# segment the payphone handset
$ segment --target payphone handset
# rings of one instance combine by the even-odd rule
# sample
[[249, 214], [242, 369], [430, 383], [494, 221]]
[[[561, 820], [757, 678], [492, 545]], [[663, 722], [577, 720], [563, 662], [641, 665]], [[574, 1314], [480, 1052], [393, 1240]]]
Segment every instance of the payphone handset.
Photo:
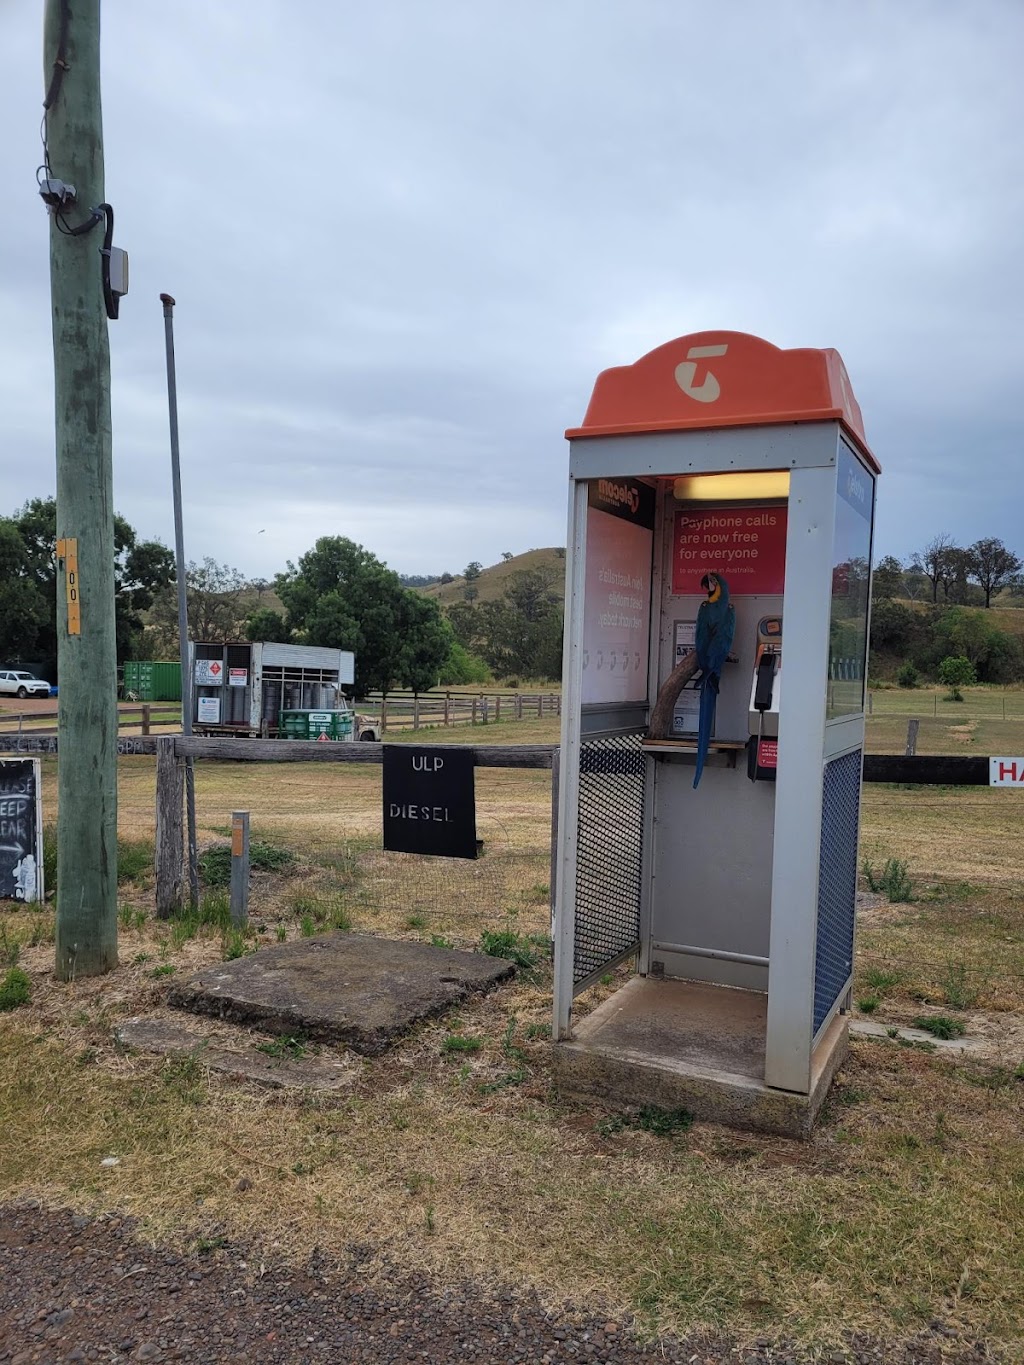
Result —
[[748, 710], [748, 727], [750, 735], [748, 774], [752, 780], [774, 776], [777, 757], [778, 724], [781, 693], [782, 651], [782, 618], [778, 616], [765, 616], [758, 621], [755, 660]]

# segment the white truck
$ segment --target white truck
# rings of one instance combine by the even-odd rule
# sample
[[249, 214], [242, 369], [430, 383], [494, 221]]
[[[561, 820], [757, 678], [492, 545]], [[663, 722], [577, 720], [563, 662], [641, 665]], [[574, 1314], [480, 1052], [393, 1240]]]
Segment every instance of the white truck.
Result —
[[380, 741], [379, 721], [356, 715], [349, 701], [354, 689], [354, 654], [339, 649], [268, 642], [189, 642], [193, 728], [196, 734], [229, 734], [249, 737], [262, 736]]

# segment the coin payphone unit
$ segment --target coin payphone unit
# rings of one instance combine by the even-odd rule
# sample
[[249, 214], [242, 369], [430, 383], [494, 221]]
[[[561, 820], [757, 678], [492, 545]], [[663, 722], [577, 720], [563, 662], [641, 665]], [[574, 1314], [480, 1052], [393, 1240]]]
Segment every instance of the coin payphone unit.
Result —
[[777, 763], [779, 710], [781, 694], [782, 644], [782, 622], [780, 617], [764, 617], [758, 624], [754, 673], [751, 685], [748, 719], [751, 739], [748, 743], [748, 776], [755, 781], [760, 777], [774, 780]]
[[[706, 332], [670, 342], [629, 365], [599, 375], [583, 424], [567, 433], [571, 444], [563, 705], [554, 914], [556, 971], [553, 1031], [556, 1075], [564, 1092], [610, 1095], [624, 1102], [675, 1103], [699, 1115], [785, 1132], [807, 1132], [847, 1044], [845, 1009], [851, 989], [874, 491], [879, 467], [870, 451], [843, 362], [834, 350], [782, 350], [744, 333]], [[583, 1019], [573, 1011], [576, 997], [617, 969], [622, 986]]]

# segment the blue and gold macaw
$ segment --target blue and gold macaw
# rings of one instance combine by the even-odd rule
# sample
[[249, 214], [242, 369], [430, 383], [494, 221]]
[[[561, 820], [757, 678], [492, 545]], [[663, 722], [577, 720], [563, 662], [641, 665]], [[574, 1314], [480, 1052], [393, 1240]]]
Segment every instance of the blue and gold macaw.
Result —
[[695, 649], [701, 670], [698, 736], [696, 769], [693, 787], [697, 787], [701, 778], [713, 727], [721, 672], [733, 642], [735, 630], [735, 608], [729, 604], [729, 590], [726, 580], [719, 574], [709, 572], [702, 577], [701, 586], [707, 591], [707, 600], [700, 605], [697, 616]]

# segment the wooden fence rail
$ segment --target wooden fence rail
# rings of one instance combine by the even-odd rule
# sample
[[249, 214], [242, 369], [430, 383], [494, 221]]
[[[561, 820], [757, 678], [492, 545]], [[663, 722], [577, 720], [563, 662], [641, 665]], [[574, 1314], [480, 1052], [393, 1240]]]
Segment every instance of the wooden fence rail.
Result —
[[[119, 754], [157, 756], [156, 809], [156, 894], [158, 915], [170, 915], [181, 904], [184, 891], [182, 810], [185, 761], [191, 759], [254, 763], [281, 762], [383, 764], [384, 745], [349, 742], [324, 743], [317, 741], [139, 735], [118, 738]], [[863, 781], [917, 785], [989, 786], [990, 764], [989, 756], [865, 754]], [[475, 767], [552, 770], [552, 832], [556, 830], [559, 745], [481, 745], [459, 746], [470, 753]], [[0, 753], [57, 754], [58, 743], [56, 735], [0, 733]]]
[[541, 693], [478, 693], [448, 691], [442, 695], [438, 693], [416, 694], [404, 692], [389, 692], [386, 697], [375, 693], [357, 702], [356, 709], [361, 714], [379, 716], [383, 730], [414, 729], [469, 724], [473, 725], [561, 716], [561, 692]]
[[[141, 703], [129, 706], [118, 706], [118, 729], [139, 726], [143, 735], [150, 735], [154, 727], [181, 726], [181, 703]], [[47, 736], [56, 736], [58, 711], [54, 709], [27, 713], [0, 712], [0, 741], [12, 734]], [[36, 724], [40, 721], [53, 721], [52, 725]]]

